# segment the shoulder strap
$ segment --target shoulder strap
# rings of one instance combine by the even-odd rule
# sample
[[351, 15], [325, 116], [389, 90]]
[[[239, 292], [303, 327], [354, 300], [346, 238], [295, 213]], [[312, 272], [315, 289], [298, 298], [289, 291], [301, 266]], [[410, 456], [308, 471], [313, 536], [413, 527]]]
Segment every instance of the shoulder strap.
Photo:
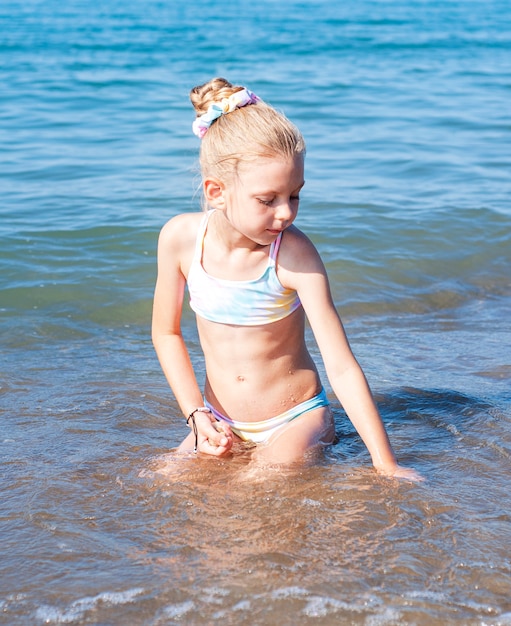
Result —
[[281, 243], [283, 232], [281, 232], [278, 236], [276, 240], [271, 244], [269, 256], [270, 260], [274, 263], [275, 263], [277, 258]]
[[203, 245], [206, 230], [209, 219], [214, 210], [210, 210], [205, 213], [201, 219], [197, 233], [195, 247], [194, 260], [201, 264], [202, 259]]

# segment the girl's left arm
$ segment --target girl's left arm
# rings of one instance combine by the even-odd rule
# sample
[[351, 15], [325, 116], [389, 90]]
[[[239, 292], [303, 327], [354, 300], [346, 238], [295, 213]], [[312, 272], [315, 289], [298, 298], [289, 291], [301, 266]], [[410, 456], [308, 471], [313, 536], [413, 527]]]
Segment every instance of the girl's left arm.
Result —
[[385, 428], [365, 376], [350, 347], [342, 323], [332, 299], [329, 283], [324, 265], [312, 243], [305, 237], [300, 242], [300, 260], [294, 271], [292, 280], [300, 298], [322, 356], [329, 381], [342, 406], [368, 449], [375, 469], [385, 475], [404, 478], [417, 481], [423, 479], [415, 470], [399, 466], [393, 451]]

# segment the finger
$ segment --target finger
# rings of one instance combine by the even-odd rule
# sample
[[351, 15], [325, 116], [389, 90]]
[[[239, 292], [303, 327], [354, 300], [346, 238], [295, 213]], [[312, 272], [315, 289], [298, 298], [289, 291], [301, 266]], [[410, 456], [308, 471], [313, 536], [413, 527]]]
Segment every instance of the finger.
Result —
[[208, 439], [207, 439], [199, 446], [199, 450], [204, 453], [215, 456], [220, 456], [229, 452], [232, 446], [232, 442], [228, 440], [226, 445], [216, 445], [216, 443], [212, 442]]
[[212, 424], [209, 428], [205, 429], [206, 431], [201, 434], [200, 439], [201, 445], [200, 447], [201, 451], [211, 454], [219, 455], [231, 449], [233, 444], [233, 438], [231, 433], [225, 433], [223, 429], [215, 424]]
[[232, 437], [233, 435], [230, 425], [224, 422], [218, 421], [216, 421], [212, 423], [213, 428], [219, 433], [225, 434], [228, 437]]
[[211, 446], [218, 447], [224, 447], [230, 449], [232, 446], [233, 440], [232, 436], [227, 435], [222, 432], [220, 433], [215, 433], [215, 435], [208, 437], [208, 442]]
[[412, 482], [424, 482], [425, 478], [414, 469], [400, 466], [396, 466], [393, 470], [378, 470], [381, 474], [390, 478], [394, 478], [400, 480], [406, 480]]
[[231, 446], [233, 439], [233, 435], [229, 425], [224, 423], [218, 422], [211, 424], [215, 430], [215, 434], [208, 437], [212, 445], [221, 446]]
[[395, 478], [407, 480], [413, 482], [424, 482], [425, 478], [415, 470], [408, 468], [399, 468], [394, 475]]

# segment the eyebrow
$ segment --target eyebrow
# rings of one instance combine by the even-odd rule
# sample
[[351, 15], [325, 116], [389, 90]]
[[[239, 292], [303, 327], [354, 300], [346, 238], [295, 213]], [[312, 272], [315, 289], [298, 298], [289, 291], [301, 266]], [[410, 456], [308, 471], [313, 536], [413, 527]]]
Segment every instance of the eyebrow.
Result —
[[[256, 192], [255, 195], [269, 195], [273, 194], [274, 195], [278, 195], [279, 192], [269, 189], [268, 190], [260, 191]], [[298, 187], [293, 190], [293, 192], [300, 191], [304, 186], [306, 181], [304, 180]]]

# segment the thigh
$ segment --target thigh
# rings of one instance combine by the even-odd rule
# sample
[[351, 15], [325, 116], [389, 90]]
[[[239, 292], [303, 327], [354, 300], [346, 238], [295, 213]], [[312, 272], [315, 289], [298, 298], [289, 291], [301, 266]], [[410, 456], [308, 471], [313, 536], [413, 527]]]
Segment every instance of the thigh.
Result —
[[285, 425], [273, 434], [266, 444], [258, 444], [255, 457], [269, 463], [290, 463], [302, 460], [305, 454], [315, 448], [320, 448], [334, 442], [335, 430], [332, 413], [329, 405], [308, 411]]

